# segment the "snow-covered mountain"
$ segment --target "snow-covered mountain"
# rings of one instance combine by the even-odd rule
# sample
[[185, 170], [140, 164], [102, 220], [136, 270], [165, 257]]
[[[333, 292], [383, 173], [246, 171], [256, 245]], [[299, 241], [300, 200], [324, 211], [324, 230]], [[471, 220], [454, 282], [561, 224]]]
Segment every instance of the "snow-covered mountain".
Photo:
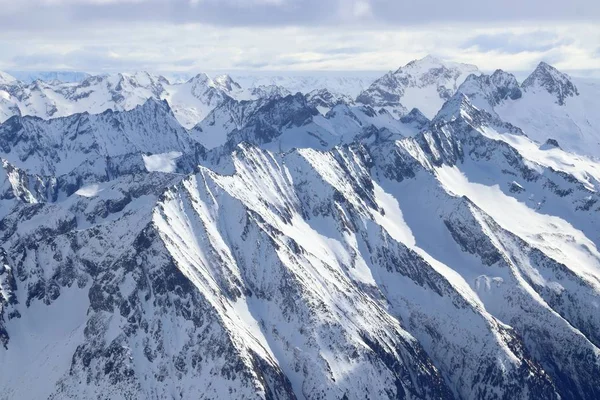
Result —
[[365, 90], [379, 77], [379, 73], [375, 72], [369, 73], [363, 72], [355, 74], [337, 74], [333, 73], [307, 74], [295, 74], [291, 73], [287, 74], [248, 74], [232, 73], [232, 76], [235, 81], [240, 83], [242, 87], [251, 88], [265, 86], [275, 86], [284, 87], [293, 94], [300, 92], [305, 94], [316, 90], [325, 89], [333, 93], [339, 93], [344, 94], [353, 98]]
[[0, 71], [0, 84], [4, 85], [5, 84], [11, 84], [15, 82], [16, 80], [16, 78], [11, 75], [8, 74]]
[[206, 148], [211, 149], [222, 146], [231, 150], [243, 141], [258, 143], [284, 151], [299, 147], [327, 149], [339, 144], [352, 142], [355, 138], [373, 131], [385, 131], [386, 135], [412, 136], [420, 131], [423, 121], [417, 122], [408, 119], [398, 120], [384, 109], [377, 111], [366, 105], [355, 105], [341, 96], [332, 95], [329, 91], [323, 90], [304, 95], [300, 93], [283, 97], [265, 98], [253, 101], [242, 101], [230, 100], [217, 107], [200, 123], [190, 131], [191, 135]]
[[7, 74], [0, 74], [0, 121], [4, 121], [13, 115], [31, 115], [46, 119], [60, 117], [85, 112], [96, 114], [108, 110], [119, 111], [130, 110], [151, 98], [158, 100], [167, 100], [177, 118], [184, 127], [191, 128], [203, 120], [209, 112], [229, 98], [241, 100], [282, 97], [299, 92], [325, 95], [328, 102], [352, 101], [351, 97], [362, 88], [361, 84], [366, 78], [348, 78], [316, 77], [312, 79], [306, 76], [285, 78], [275, 76], [271, 77], [243, 78], [244, 87], [227, 75], [220, 75], [212, 79], [207, 75], [202, 73], [182, 82], [172, 83], [163, 76], [150, 74], [145, 71], [132, 74], [121, 73], [112, 75], [88, 76], [80, 82], [74, 82], [46, 73], [46, 79], [37, 79], [30, 83], [21, 82]]
[[172, 85], [163, 77], [141, 72], [134, 74], [123, 74], [92, 76], [79, 83], [46, 82], [37, 80], [31, 84], [17, 83], [0, 85], [0, 98], [4, 99], [6, 105], [2, 110], [4, 116], [13, 114], [37, 116], [46, 119], [65, 116], [83, 112], [95, 114], [101, 113], [109, 109], [115, 111], [130, 110], [144, 103], [149, 99], [164, 100], [168, 101], [178, 119], [184, 126], [191, 127], [204, 118], [208, 112], [228, 96], [224, 88], [204, 74], [200, 74], [183, 83]]
[[49, 82], [37, 80], [29, 85], [12, 79], [7, 75], [0, 78], [0, 117], [4, 120], [13, 115], [31, 115], [46, 119], [60, 117], [85, 112], [96, 114], [109, 110], [117, 111], [130, 110], [144, 103], [149, 99], [167, 100], [179, 122], [184, 126], [190, 128], [197, 124], [214, 108], [229, 97], [252, 99], [288, 94], [283, 88], [258, 87], [244, 90], [227, 76], [220, 76], [213, 80], [205, 74], [199, 74], [182, 83], [172, 84], [164, 77], [141, 72], [133, 74], [123, 74], [92, 76], [79, 83]]
[[305, 94], [308, 102], [315, 107], [324, 115], [337, 105], [343, 104], [350, 105], [354, 105], [354, 101], [353, 98], [346, 94], [333, 92], [327, 89], [316, 89]]
[[520, 86], [514, 76], [501, 70], [496, 71], [491, 75], [469, 76], [459, 90], [470, 98], [477, 107], [488, 110], [522, 129], [527, 135], [541, 143], [545, 143], [549, 139], [557, 141], [560, 146], [567, 150], [594, 157], [600, 157], [600, 116], [596, 111], [600, 106], [600, 84], [569, 77], [542, 61], [528, 78]]
[[[236, 98], [247, 91], [233, 79], [198, 76], [174, 90], [168, 81], [147, 76], [122, 81], [122, 111], [85, 112], [52, 119], [15, 115], [0, 125], [0, 399], [87, 398], [394, 399], [594, 399], [600, 397], [600, 162], [568, 151], [560, 139], [540, 145], [522, 126], [506, 120], [498, 109], [550, 91], [558, 108], [583, 95], [584, 89], [554, 74], [550, 83], [539, 70], [521, 85], [510, 75], [499, 71], [490, 76], [472, 76], [431, 115], [413, 108], [399, 119], [385, 107], [356, 103], [329, 90], [293, 94], [275, 90], [272, 97]], [[188, 102], [183, 93], [216, 102], [202, 121], [191, 129], [181, 126], [175, 105]], [[159, 93], [136, 105], [127, 102], [145, 89]]]
[[427, 56], [422, 59], [413, 61], [393, 72], [391, 71], [375, 81], [364, 91], [358, 95], [357, 101], [378, 108], [383, 107], [395, 114], [402, 116], [413, 108], [418, 108], [427, 118], [432, 118], [444, 102], [452, 96], [467, 77], [471, 74], [479, 74], [478, 68], [473, 65], [456, 63], [444, 61], [432, 56]]
[[91, 75], [85, 72], [69, 71], [9, 71], [10, 75], [23, 82], [27, 83], [31, 83], [38, 80], [49, 82], [55, 81], [64, 82], [81, 82], [90, 77]]

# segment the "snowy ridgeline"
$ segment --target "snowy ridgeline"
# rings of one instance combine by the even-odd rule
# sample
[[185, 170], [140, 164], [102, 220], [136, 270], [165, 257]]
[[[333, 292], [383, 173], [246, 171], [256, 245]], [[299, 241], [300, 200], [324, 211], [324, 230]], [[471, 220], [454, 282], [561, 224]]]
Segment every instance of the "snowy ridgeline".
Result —
[[[280, 88], [253, 93], [231, 79], [201, 77], [177, 85], [149, 76], [92, 77], [83, 85], [37, 86], [70, 100], [55, 107], [60, 118], [25, 116], [21, 106], [42, 107], [36, 89], [13, 81], [1, 87], [16, 114], [0, 126], [0, 398], [39, 399], [90, 398], [389, 399], [594, 399], [599, 397], [600, 355], [600, 166], [591, 142], [599, 129], [589, 96], [598, 88], [579, 84], [544, 63], [522, 84], [504, 71], [482, 76], [473, 66], [448, 63], [427, 56], [381, 78], [357, 96], [325, 89], [292, 94]], [[192, 115], [190, 105], [205, 114], [196, 124], [181, 125], [183, 115]], [[92, 108], [69, 116], [68, 104]], [[30, 95], [25, 103], [12, 102], [21, 92]]]
[[[522, 129], [532, 139], [544, 144], [549, 139], [556, 140], [564, 149], [585, 155], [597, 157], [600, 153], [598, 103], [600, 96], [600, 85], [596, 82], [571, 78], [543, 62], [521, 84], [512, 74], [499, 70], [490, 75], [482, 74], [476, 66], [443, 61], [429, 55], [379, 77], [374, 73], [324, 73], [305, 75], [297, 73], [279, 74], [270, 73], [254, 74], [221, 75], [211, 78], [205, 74], [187, 77], [167, 75], [171, 78], [145, 73], [88, 76], [82, 73], [20, 72], [16, 77], [0, 72], [0, 121], [4, 121], [14, 115], [30, 115], [48, 119], [86, 112], [94, 114], [102, 113], [108, 109], [115, 111], [131, 110], [151, 98], [168, 102], [178, 121], [189, 130], [201, 123], [213, 123], [211, 112], [220, 107], [230, 108], [233, 101], [238, 109], [254, 108], [257, 102], [281, 98], [301, 92], [324, 116], [336, 104], [371, 106], [377, 111], [386, 110], [397, 119], [408, 115], [415, 108], [427, 118], [432, 119], [444, 103], [458, 91], [467, 95], [476, 107], [484, 109]], [[239, 120], [248, 116], [239, 112], [227, 123], [239, 126]], [[221, 129], [230, 130], [230, 125]]]

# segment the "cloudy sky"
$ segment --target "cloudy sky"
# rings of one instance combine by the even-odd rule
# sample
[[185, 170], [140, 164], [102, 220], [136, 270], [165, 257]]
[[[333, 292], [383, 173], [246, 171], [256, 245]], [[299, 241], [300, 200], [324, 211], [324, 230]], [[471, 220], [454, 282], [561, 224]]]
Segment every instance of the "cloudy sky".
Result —
[[137, 70], [194, 72], [202, 71], [273, 70], [388, 71], [429, 53], [450, 60], [476, 64], [483, 70], [503, 69], [514, 72], [531, 70], [539, 61], [544, 60], [567, 72], [600, 77], [600, 1], [596, 0], [334, 0], [0, 0], [0, 70], [72, 70], [94, 72], [132, 71]]

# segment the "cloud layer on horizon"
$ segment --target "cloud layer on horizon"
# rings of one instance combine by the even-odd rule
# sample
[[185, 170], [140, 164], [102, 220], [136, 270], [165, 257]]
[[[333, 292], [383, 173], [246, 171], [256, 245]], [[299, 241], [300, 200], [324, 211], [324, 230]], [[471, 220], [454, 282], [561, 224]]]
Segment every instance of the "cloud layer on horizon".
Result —
[[221, 26], [320, 26], [324, 24], [339, 25], [358, 23], [363, 26], [403, 26], [436, 23], [476, 21], [480, 23], [518, 21], [582, 21], [597, 22], [600, 18], [600, 3], [593, 0], [505, 0], [500, 2], [491, 0], [455, 0], [451, 2], [438, 0], [403, 1], [393, 0], [18, 0], [0, 0], [0, 21], [4, 26], [28, 28], [59, 26], [66, 21], [87, 23], [91, 21], [150, 21], [174, 23], [204, 23]]
[[600, 23], [600, 3], [591, 0], [557, 1], [508, 0], [503, 2], [474, 0], [402, 2], [391, 0], [22, 0], [18, 1], [0, 0], [0, 70], [68, 69], [95, 72], [130, 71], [142, 69], [154, 71], [263, 70], [390, 70], [429, 53], [448, 59], [476, 64], [483, 70], [499, 68], [515, 71], [530, 70], [541, 60], [551, 62], [561, 69], [600, 72]]

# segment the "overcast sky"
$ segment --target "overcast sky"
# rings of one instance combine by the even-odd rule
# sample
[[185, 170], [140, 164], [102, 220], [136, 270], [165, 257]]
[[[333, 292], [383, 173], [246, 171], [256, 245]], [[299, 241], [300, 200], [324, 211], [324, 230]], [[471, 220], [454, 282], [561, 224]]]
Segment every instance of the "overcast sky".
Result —
[[600, 1], [596, 0], [331, 0], [0, 0], [0, 70], [75, 70], [95, 73], [138, 70], [182, 72], [252, 70], [351, 70], [388, 71], [429, 53], [450, 60], [476, 64], [483, 70], [503, 69], [514, 72], [531, 70], [542, 59], [565, 71], [600, 76]]

